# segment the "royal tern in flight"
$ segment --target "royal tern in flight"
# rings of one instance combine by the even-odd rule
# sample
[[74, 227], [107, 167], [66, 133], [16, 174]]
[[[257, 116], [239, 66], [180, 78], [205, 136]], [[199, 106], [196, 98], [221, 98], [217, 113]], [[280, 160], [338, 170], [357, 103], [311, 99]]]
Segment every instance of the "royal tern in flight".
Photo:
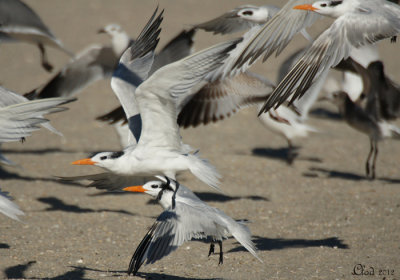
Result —
[[122, 189], [125, 191], [146, 193], [157, 199], [164, 210], [153, 225], [140, 243], [132, 257], [127, 273], [135, 275], [143, 263], [148, 264], [153, 263], [168, 255], [175, 250], [185, 242], [194, 239], [202, 239], [211, 238], [211, 243], [209, 255], [214, 252], [214, 243], [218, 243], [220, 247], [219, 265], [223, 263], [222, 241], [231, 235], [255, 257], [262, 262], [257, 255], [255, 246], [251, 240], [251, 234], [249, 229], [243, 224], [234, 220], [217, 208], [211, 207], [202, 201], [189, 189], [175, 181], [165, 177], [156, 176], [162, 181], [151, 181], [141, 186], [133, 186]]
[[[210, 186], [218, 188], [219, 176], [214, 167], [206, 161], [198, 156], [197, 152], [193, 152], [189, 146], [182, 143], [177, 122], [177, 113], [182, 105], [191, 93], [191, 89], [201, 83], [207, 74], [221, 66], [229, 51], [233, 49], [240, 40], [239, 39], [217, 45], [165, 66], [156, 71], [153, 75], [146, 80], [147, 74], [151, 67], [155, 48], [158, 42], [159, 26], [162, 19], [161, 14], [153, 21], [155, 14], [132, 46], [121, 56], [121, 62], [114, 74], [111, 85], [125, 111], [132, 133], [138, 143], [130, 146], [118, 153], [107, 152], [96, 154], [94, 157], [77, 161], [73, 164], [82, 164], [95, 165], [105, 168], [116, 175], [129, 176], [151, 176], [163, 174], [174, 179], [177, 172], [189, 170], [197, 177]], [[134, 67], [138, 71], [129, 71]]]
[[1, 213], [15, 220], [19, 220], [18, 215], [24, 215], [24, 211], [23, 213], [16, 204], [11, 201], [9, 195], [8, 197], [7, 193], [1, 191], [1, 188], [0, 190], [0, 213]]
[[37, 44], [41, 54], [41, 62], [43, 67], [48, 71], [52, 70], [53, 66], [48, 62], [44, 46], [47, 45], [61, 50], [71, 56], [74, 55], [64, 47], [60, 40], [56, 38], [35, 12], [26, 4], [19, 0], [0, 0], [0, 42], [21, 41]]
[[37, 99], [55, 97], [70, 97], [77, 94], [86, 87], [99, 80], [111, 77], [118, 64], [120, 56], [128, 48], [132, 41], [126, 32], [118, 24], [110, 24], [99, 30], [99, 33], [105, 33], [110, 36], [112, 45], [91, 45], [81, 52], [71, 61], [64, 66], [50, 81], [36, 89], [25, 95], [30, 99]]
[[319, 14], [336, 18], [332, 25], [319, 36], [308, 49], [292, 69], [279, 84], [272, 95], [267, 100], [260, 113], [266, 112], [273, 106], [277, 107], [285, 101], [291, 96], [291, 101], [301, 97], [314, 82], [321, 76], [326, 75], [330, 68], [336, 66], [342, 59], [346, 59], [350, 55], [353, 48], [358, 48], [367, 44], [372, 44], [380, 40], [393, 37], [400, 31], [400, 6], [384, 0], [328, 0], [326, 1], [318, 1], [313, 4], [301, 5], [294, 7], [294, 9], [312, 11]]

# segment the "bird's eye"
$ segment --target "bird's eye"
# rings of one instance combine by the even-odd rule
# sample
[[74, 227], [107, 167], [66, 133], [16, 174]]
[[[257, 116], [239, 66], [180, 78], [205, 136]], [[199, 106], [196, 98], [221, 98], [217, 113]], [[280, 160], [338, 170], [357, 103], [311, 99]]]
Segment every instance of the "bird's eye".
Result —
[[328, 5], [326, 4], [321, 4], [321, 7], [326, 7]]
[[152, 188], [155, 189], [159, 186], [157, 185], [151, 185]]
[[100, 160], [103, 160], [107, 159], [107, 156], [104, 156], [100, 157]]
[[253, 14], [253, 12], [251, 11], [245, 11], [244, 10], [243, 15], [252, 16]]

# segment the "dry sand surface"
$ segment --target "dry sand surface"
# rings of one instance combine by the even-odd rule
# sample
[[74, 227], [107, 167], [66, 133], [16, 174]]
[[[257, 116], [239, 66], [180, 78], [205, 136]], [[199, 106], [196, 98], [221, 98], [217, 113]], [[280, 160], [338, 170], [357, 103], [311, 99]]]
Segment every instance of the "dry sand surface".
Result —
[[[207, 258], [208, 245], [200, 242], [188, 242], [168, 256], [154, 264], [141, 267], [138, 277], [154, 279], [356, 279], [364, 280], [400, 279], [400, 180], [399, 167], [400, 143], [391, 140], [381, 143], [377, 166], [377, 181], [367, 181], [364, 176], [364, 162], [370, 146], [367, 137], [351, 129], [340, 120], [312, 115], [310, 123], [321, 131], [306, 139], [296, 141], [300, 154], [291, 167], [285, 163], [286, 142], [282, 138], [264, 129], [257, 119], [255, 109], [248, 109], [223, 122], [193, 129], [183, 130], [182, 135], [185, 142], [200, 149], [202, 156], [209, 159], [223, 175], [222, 186], [224, 194], [215, 193], [187, 172], [180, 177], [181, 182], [197, 192], [202, 199], [211, 205], [219, 208], [235, 219], [247, 219], [263, 263], [259, 262], [232, 238], [224, 242], [225, 262], [219, 267], [217, 254]], [[84, 90], [66, 112], [50, 116], [53, 125], [64, 133], [64, 139], [43, 130], [37, 132], [24, 143], [3, 144], [5, 155], [18, 164], [19, 168], [0, 168], [1, 188], [8, 191], [26, 214], [21, 224], [0, 214], [0, 278], [54, 279], [133, 279], [125, 273], [132, 253], [161, 210], [158, 204], [149, 204], [150, 198], [144, 195], [106, 193], [79, 185], [69, 185], [58, 182], [53, 176], [71, 176], [99, 172], [95, 167], [71, 166], [71, 162], [96, 152], [120, 149], [118, 138], [111, 126], [95, 121], [95, 117], [112, 109], [118, 104], [107, 80], [95, 84]], [[119, 23], [135, 38], [158, 4], [166, 10], [160, 46], [189, 24], [203, 21], [247, 2], [228, 0], [170, 0], [152, 1], [116, 0], [28, 0], [29, 4], [67, 47], [76, 52], [93, 43], [107, 42], [108, 38], [95, 32], [109, 22]], [[26, 44], [1, 44], [0, 49], [0, 80], [2, 85], [17, 92], [24, 93], [43, 83], [52, 76], [41, 69], [37, 47]], [[395, 80], [400, 81], [399, 46], [385, 41], [380, 44], [382, 55], [387, 70]], [[299, 36], [279, 58], [264, 64], [257, 64], [253, 70], [274, 80], [280, 61], [306, 42]], [[196, 48], [200, 49], [225, 39], [200, 32], [196, 38]], [[60, 69], [69, 59], [62, 53], [50, 48], [49, 60]], [[368, 270], [374, 269], [374, 276], [353, 276], [352, 272], [357, 264], [365, 265]], [[283, 1], [251, 1], [256, 5], [269, 3], [281, 6]], [[383, 277], [380, 270], [394, 270], [394, 275]], [[316, 105], [336, 113], [335, 107], [324, 104]], [[325, 20], [316, 26], [320, 30], [330, 23]]]

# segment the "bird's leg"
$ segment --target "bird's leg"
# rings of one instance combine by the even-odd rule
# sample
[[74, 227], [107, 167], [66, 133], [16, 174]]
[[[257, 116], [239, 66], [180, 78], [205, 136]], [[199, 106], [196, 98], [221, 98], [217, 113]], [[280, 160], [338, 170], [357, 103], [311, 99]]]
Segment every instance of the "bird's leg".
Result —
[[211, 242], [209, 252], [208, 257], [212, 254], [214, 253], [215, 246], [213, 242]]
[[373, 150], [375, 150], [373, 158], [372, 168], [372, 172], [371, 179], [373, 179], [374, 181], [375, 177], [375, 169], [376, 161], [378, 153], [378, 144], [375, 140], [375, 144], [374, 142], [375, 149]]
[[369, 179], [370, 175], [370, 164], [369, 164], [371, 156], [372, 156], [374, 150], [374, 146], [373, 141], [374, 140], [370, 139], [370, 151], [367, 158], [366, 165], [366, 174]]
[[21, 137], [20, 140], [21, 143], [23, 143], [27, 140], [26, 139], [25, 137]]
[[293, 146], [291, 140], [289, 139], [287, 139], [288, 145], [287, 162], [290, 165], [292, 165], [293, 161], [294, 161], [295, 157], [293, 150]]
[[223, 256], [222, 245], [222, 241], [218, 241], [218, 242], [220, 249], [219, 264], [220, 265], [224, 264], [223, 263]]
[[47, 72], [51, 72], [53, 68], [53, 67], [48, 61], [45, 49], [43, 45], [44, 44], [39, 43], [38, 45], [41, 55], [41, 60], [42, 66]]

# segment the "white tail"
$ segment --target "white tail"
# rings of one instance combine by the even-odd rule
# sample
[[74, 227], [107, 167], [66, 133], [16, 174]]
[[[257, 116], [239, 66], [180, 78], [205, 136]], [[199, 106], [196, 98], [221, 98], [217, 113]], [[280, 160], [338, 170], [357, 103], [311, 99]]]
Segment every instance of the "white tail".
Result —
[[201, 158], [196, 154], [189, 154], [188, 156], [190, 161], [189, 168], [192, 173], [199, 179], [203, 182], [221, 192], [221, 190], [218, 185], [219, 185], [221, 176], [218, 172], [215, 167], [206, 160]]

